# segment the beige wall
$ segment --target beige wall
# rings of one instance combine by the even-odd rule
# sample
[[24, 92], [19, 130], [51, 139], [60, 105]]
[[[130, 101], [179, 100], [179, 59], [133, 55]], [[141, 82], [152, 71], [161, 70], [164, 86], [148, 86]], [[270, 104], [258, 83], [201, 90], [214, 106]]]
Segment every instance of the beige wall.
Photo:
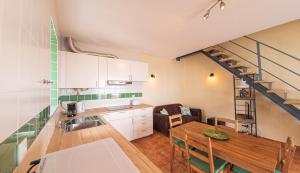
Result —
[[182, 83], [183, 77], [183, 72], [182, 63], [174, 60], [168, 60], [160, 59], [156, 57], [145, 56], [143, 59], [145, 62], [149, 63], [149, 70], [150, 74], [155, 74], [155, 79], [145, 83], [143, 88], [144, 98], [145, 103], [148, 103], [154, 105], [158, 105], [174, 103], [180, 103], [182, 99], [183, 81]]
[[300, 143], [300, 134], [299, 136], [300, 128], [300, 121], [295, 118], [284, 110], [272, 102], [267, 98], [261, 94], [257, 93], [256, 95], [257, 99], [256, 103], [257, 107], [257, 117], [258, 131], [258, 135], [264, 137], [269, 138], [280, 141], [285, 141], [287, 137], [287, 136], [291, 136], [292, 138], [299, 147]]
[[[256, 33], [249, 35], [253, 38], [297, 57], [300, 58], [300, 19], [292, 22], [282, 25], [266, 30]], [[261, 54], [271, 60], [276, 62], [281, 65], [285, 66], [299, 74], [300, 74], [300, 62], [289, 57], [283, 54], [277, 52], [265, 46], [261, 45]], [[267, 60], [262, 59], [262, 67], [271, 73], [288, 82], [300, 89], [300, 77], [274, 64]], [[221, 45], [228, 49], [233, 51], [257, 65], [257, 59], [255, 54], [248, 52], [237, 46], [229, 42], [221, 44]], [[288, 95], [293, 98], [300, 98], [300, 93], [291, 87], [287, 85], [275, 78], [265, 72], [263, 72], [264, 79], [267, 79], [276, 81], [274, 84], [274, 88], [283, 88], [287, 89], [292, 94]], [[256, 52], [256, 44], [255, 42], [245, 38], [234, 39], [233, 41], [242, 45]], [[251, 67], [251, 71], [257, 71], [257, 68], [247, 63], [244, 63]]]
[[[184, 85], [182, 101], [183, 103], [193, 107], [201, 108], [203, 110], [205, 117], [218, 116], [230, 118], [234, 118], [233, 92], [233, 76], [223, 68], [216, 63], [201, 54], [182, 60], [184, 67]], [[210, 79], [209, 75], [210, 73], [214, 73], [215, 77]]]
[[[144, 84], [144, 102], [155, 105], [165, 104], [179, 102], [193, 107], [197, 107], [204, 110], [204, 116], [219, 116], [223, 117], [234, 118], [233, 93], [233, 79], [231, 74], [214, 62], [203, 55], [198, 55], [185, 59], [180, 62], [159, 57], [147, 56], [140, 52], [135, 52], [126, 50], [116, 50], [97, 47], [80, 43], [82, 44], [78, 44], [80, 48], [114, 53], [125, 59], [132, 59], [144, 61], [149, 63], [150, 74], [155, 74], [156, 78], [154, 81], [150, 81]], [[298, 134], [300, 130], [300, 121], [295, 118], [263, 96], [257, 93], [257, 107], [258, 135], [276, 140], [284, 141], [287, 136], [292, 136], [298, 146], [300, 144], [300, 135]], [[299, 57], [300, 57], [300, 50], [299, 46], [300, 40], [299, 32], [300, 28], [300, 20], [257, 33], [250, 35], [252, 37]], [[279, 56], [263, 47], [263, 52], [283, 64], [295, 66], [294, 70], [300, 70], [299, 66], [294, 62], [288, 61], [286, 57]], [[242, 51], [230, 43], [221, 44], [237, 52], [256, 64], [255, 56], [252, 54], [248, 54]], [[300, 83], [291, 75], [287, 75], [281, 70], [263, 62], [263, 65], [271, 70], [279, 73], [291, 80], [298, 86]], [[255, 44], [242, 38], [234, 41], [238, 42], [255, 49]], [[208, 77], [211, 72], [215, 73], [215, 79], [212, 80]], [[285, 85], [275, 83], [273, 87], [282, 87]], [[290, 96], [295, 96], [294, 90]]]
[[[265, 97], [257, 93], [257, 110], [258, 130], [258, 134], [261, 136], [271, 138], [277, 140], [284, 141], [287, 136], [291, 136], [299, 146], [300, 144], [300, 135], [298, 134], [300, 131], [300, 121], [295, 118]], [[251, 37], [295, 56], [299, 58], [300, 56], [300, 19], [292, 22], [269, 29], [249, 35]], [[297, 72], [300, 73], [300, 62], [293, 60], [282, 54], [277, 53], [269, 48], [262, 46], [261, 49], [261, 53], [268, 58]], [[263, 59], [262, 63], [262, 67], [279, 77], [290, 83], [300, 89], [300, 77], [297, 76]], [[300, 99], [300, 94], [292, 88], [281, 82], [277, 79], [263, 72], [263, 79], [268, 79], [274, 81], [273, 88], [279, 88], [289, 90], [288, 97], [291, 98], [296, 98]], [[220, 45], [228, 49], [233, 51], [257, 65], [256, 55], [243, 50], [232, 43], [227, 42]], [[233, 41], [253, 50], [256, 51], [256, 43], [244, 38], [240, 38]], [[257, 68], [246, 63], [244, 63], [251, 67], [251, 71], [257, 71]]]

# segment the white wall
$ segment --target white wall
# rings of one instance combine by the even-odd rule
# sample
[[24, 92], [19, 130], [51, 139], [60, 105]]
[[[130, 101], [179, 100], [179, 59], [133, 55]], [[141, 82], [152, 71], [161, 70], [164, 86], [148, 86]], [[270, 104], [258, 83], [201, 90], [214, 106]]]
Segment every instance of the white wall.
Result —
[[0, 50], [1, 54], [0, 59], [0, 76], [1, 80], [0, 91], [0, 143], [4, 140], [26, 122], [32, 118], [49, 105], [50, 97], [50, 91], [49, 86], [44, 85], [39, 82], [43, 79], [50, 79], [50, 53], [49, 44], [50, 16], [52, 16], [56, 24], [55, 5], [52, 0], [45, 0], [41, 1], [33, 0], [0, 0]]

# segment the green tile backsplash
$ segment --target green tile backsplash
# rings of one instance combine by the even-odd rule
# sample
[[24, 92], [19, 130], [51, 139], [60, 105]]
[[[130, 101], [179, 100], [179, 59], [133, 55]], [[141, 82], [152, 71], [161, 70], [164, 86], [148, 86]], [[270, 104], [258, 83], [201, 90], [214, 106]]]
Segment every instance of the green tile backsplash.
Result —
[[49, 119], [50, 115], [50, 106], [46, 107], [46, 108], [16, 131], [0, 144], [0, 173], [9, 173], [13, 172], [13, 171], [17, 165], [17, 147], [18, 143], [22, 141], [25, 138], [27, 138], [27, 148], [29, 148]]
[[95, 94], [77, 95], [63, 95], [59, 97], [59, 100], [62, 101], [75, 101], [92, 100], [96, 100], [111, 99], [126, 98], [139, 97], [143, 97], [143, 93], [139, 92], [140, 93], [117, 93], [111, 94], [113, 93], [105, 94]]
[[56, 33], [54, 24], [52, 20], [51, 19], [50, 26], [50, 42], [51, 66], [51, 82], [52, 80], [51, 87], [50, 97], [51, 99], [51, 113], [53, 113], [56, 109], [58, 105], [58, 87], [57, 83], [58, 75], [58, 67], [57, 63], [58, 53], [58, 42], [57, 35]]

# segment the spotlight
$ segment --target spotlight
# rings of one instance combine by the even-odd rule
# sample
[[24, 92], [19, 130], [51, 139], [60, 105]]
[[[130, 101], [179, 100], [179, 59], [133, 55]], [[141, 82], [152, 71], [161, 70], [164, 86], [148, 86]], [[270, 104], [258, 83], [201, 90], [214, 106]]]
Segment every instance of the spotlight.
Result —
[[215, 3], [210, 6], [207, 10], [203, 17], [204, 20], [207, 20], [208, 19], [210, 15], [210, 11], [215, 7], [218, 5], [219, 5], [220, 9], [223, 10], [224, 10], [224, 9], [226, 5], [227, 4], [223, 1], [225, 0], [216, 0]]
[[207, 20], [208, 19], [210, 14], [210, 10], [208, 10], [203, 17], [203, 19]]
[[220, 9], [223, 10], [224, 10], [224, 9], [226, 5], [224, 1], [222, 0], [220, 2]]

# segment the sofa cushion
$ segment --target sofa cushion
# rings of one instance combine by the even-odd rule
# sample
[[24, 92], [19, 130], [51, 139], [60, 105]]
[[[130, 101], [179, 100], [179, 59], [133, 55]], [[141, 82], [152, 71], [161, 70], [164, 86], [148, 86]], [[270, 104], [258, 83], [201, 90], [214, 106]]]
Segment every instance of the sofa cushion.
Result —
[[154, 108], [154, 113], [160, 113], [160, 111], [164, 108], [166, 109], [170, 116], [171, 115], [180, 114], [181, 112], [179, 106], [183, 106], [180, 104], [172, 104], [168, 105], [164, 105], [158, 106]]
[[184, 115], [191, 116], [192, 115], [189, 107], [187, 106], [179, 106], [181, 111], [181, 114]]
[[[164, 133], [165, 135], [169, 135], [169, 127], [170, 129], [169, 123], [169, 119], [167, 115], [164, 115], [159, 112], [164, 108], [166, 109], [169, 114], [170, 115], [181, 114], [181, 111], [179, 106], [183, 106], [180, 104], [169, 104], [171, 105], [166, 105], [156, 106], [153, 110], [153, 128], [157, 131]], [[182, 116], [183, 124], [193, 121], [196, 121], [201, 122], [201, 111], [200, 109], [190, 108], [190, 113], [191, 111], [192, 116], [188, 116], [184, 115]]]
[[168, 111], [164, 108], [159, 112], [164, 115], [169, 115]]

